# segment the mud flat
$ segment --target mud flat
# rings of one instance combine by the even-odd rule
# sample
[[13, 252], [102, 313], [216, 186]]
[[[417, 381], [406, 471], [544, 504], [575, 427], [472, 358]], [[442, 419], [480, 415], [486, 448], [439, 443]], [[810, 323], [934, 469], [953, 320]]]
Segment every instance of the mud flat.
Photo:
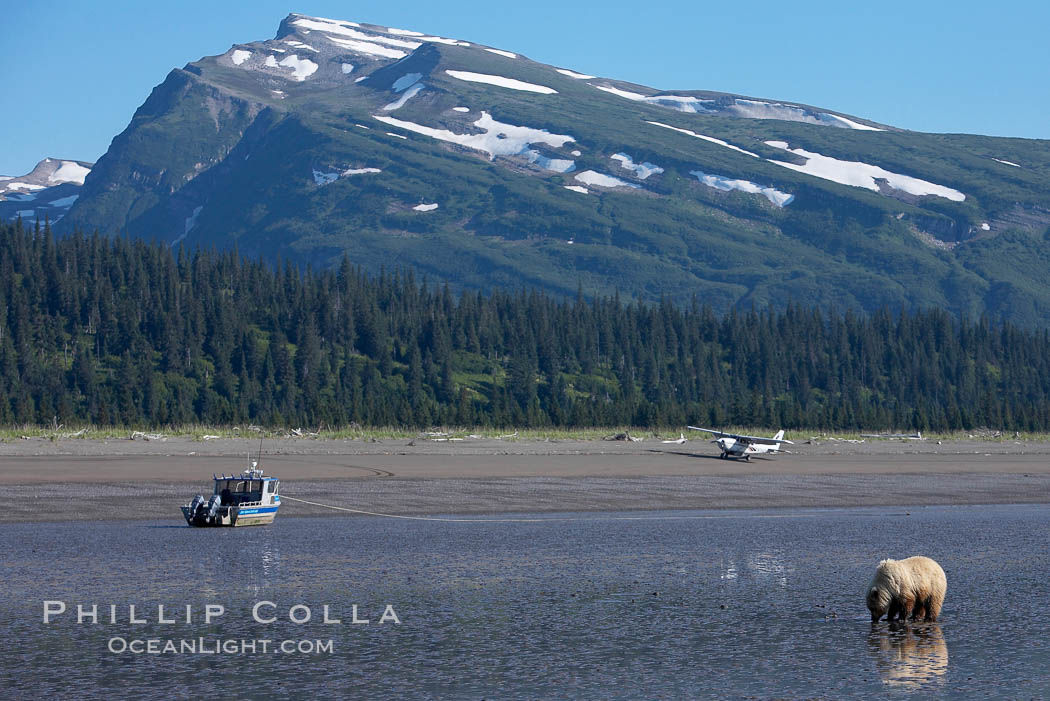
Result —
[[[872, 440], [861, 443], [819, 440], [793, 445], [792, 453], [748, 462], [718, 459], [717, 450], [703, 439], [673, 445], [650, 439], [641, 442], [505, 440], [326, 440], [293, 438], [265, 440], [261, 467], [282, 478], [282, 495], [350, 509], [404, 515], [618, 510], [958, 505], [1050, 502], [1050, 443], [1015, 441], [940, 441]], [[180, 519], [177, 506], [210, 486], [211, 473], [239, 472], [259, 447], [258, 440], [169, 438], [157, 440], [24, 439], [0, 443], [0, 483], [8, 496], [0, 522], [165, 518]], [[281, 516], [348, 514], [286, 499]]]

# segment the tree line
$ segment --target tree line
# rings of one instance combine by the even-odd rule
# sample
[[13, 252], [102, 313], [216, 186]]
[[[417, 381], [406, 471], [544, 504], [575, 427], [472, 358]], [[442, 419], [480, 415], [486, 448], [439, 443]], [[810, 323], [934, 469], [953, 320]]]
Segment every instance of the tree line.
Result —
[[759, 426], [792, 428], [949, 430], [987, 427], [1014, 430], [1050, 430], [1050, 335], [986, 319], [960, 320], [941, 310], [838, 314], [791, 305], [779, 310], [734, 310], [718, 315], [699, 298], [684, 306], [621, 301], [620, 297], [563, 299], [532, 291], [453, 294], [447, 286], [429, 284], [409, 270], [368, 275], [345, 258], [336, 269], [319, 271], [246, 260], [233, 251], [187, 251], [145, 241], [80, 235], [56, 240], [46, 225], [29, 228], [18, 222], [0, 225], [0, 424], [83, 424], [137, 426], [253, 423], [271, 426], [557, 426]]

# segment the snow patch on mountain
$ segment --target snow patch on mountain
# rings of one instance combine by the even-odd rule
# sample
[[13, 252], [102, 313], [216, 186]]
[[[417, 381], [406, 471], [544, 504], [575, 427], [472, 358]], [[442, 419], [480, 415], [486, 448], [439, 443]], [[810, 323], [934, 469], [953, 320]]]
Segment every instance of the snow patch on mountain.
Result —
[[547, 170], [554, 172], [563, 173], [570, 172], [575, 169], [575, 161], [567, 159], [555, 159], [547, 157], [535, 150], [527, 150], [522, 153], [529, 162], [533, 163]]
[[[308, 29], [314, 29], [324, 32], [329, 35], [333, 34], [351, 39], [377, 44], [384, 44], [390, 46], [412, 50], [419, 48], [422, 44], [418, 41], [413, 41], [388, 37], [380, 34], [368, 33], [336, 23], [319, 21], [315, 19], [302, 18], [292, 21], [294, 25]], [[328, 35], [329, 39], [334, 38]]]
[[468, 113], [470, 110], [470, 108], [462, 106], [458, 106], [451, 108], [455, 111], [463, 113]]
[[715, 101], [701, 99], [690, 96], [665, 95], [647, 96], [635, 92], [619, 89], [611, 86], [593, 85], [597, 89], [634, 101], [639, 101], [670, 108], [687, 113], [707, 113], [713, 111], [703, 106], [705, 103], [711, 103]]
[[427, 204], [420, 204], [413, 207], [412, 209], [416, 211], [425, 212], [432, 211], [438, 209], [439, 205], [436, 203], [431, 203]]
[[773, 103], [762, 101], [742, 99], [735, 99], [733, 105], [725, 110], [740, 117], [756, 119], [768, 119], [806, 123], [859, 130], [876, 131], [885, 131], [878, 128], [852, 121], [846, 118], [824, 112], [813, 113], [797, 106], [780, 103]]
[[312, 171], [314, 181], [317, 186], [322, 186], [327, 185], [335, 181], [340, 177], [348, 177], [365, 174], [382, 173], [381, 169], [370, 167], [346, 169], [340, 172], [325, 172], [314, 169]]
[[318, 70], [318, 64], [308, 59], [301, 59], [295, 54], [291, 54], [278, 63], [282, 67], [291, 68], [293, 71], [292, 78], [297, 81], [301, 82]]
[[70, 207], [79, 197], [79, 195], [72, 195], [67, 197], [61, 198], [54, 200], [49, 203], [52, 207], [66, 208]]
[[[856, 130], [881, 132], [886, 130], [880, 128], [856, 122], [845, 117], [828, 113], [820, 113], [824, 116], [845, 124], [848, 128]], [[838, 126], [838, 124], [833, 124], [834, 126]]]
[[354, 65], [347, 63], [341, 63], [341, 70], [343, 74], [347, 74], [351, 73], [354, 69]]
[[993, 158], [993, 160], [1006, 165], [1020, 168], [1021, 166], [1020, 165], [1013, 162], [996, 158]]
[[247, 59], [251, 57], [252, 52], [246, 50], [238, 49], [232, 52], [230, 56], [231, 60], [234, 65], [242, 65]]
[[498, 49], [491, 48], [487, 48], [483, 49], [488, 52], [509, 58], [514, 59], [518, 58], [517, 54], [511, 52]]
[[198, 206], [193, 211], [192, 215], [184, 220], [184, 232], [180, 235], [172, 242], [171, 246], [175, 247], [184, 240], [195, 226], [198, 218], [203, 209], [203, 206]]
[[704, 173], [703, 171], [695, 170], [689, 173], [695, 176], [703, 184], [716, 189], [727, 192], [736, 190], [751, 194], [759, 194], [764, 196], [773, 204], [781, 208], [791, 203], [794, 199], [793, 195], [779, 191], [771, 187], [764, 187], [750, 181], [739, 179], [735, 179], [725, 176]]
[[294, 40], [285, 40], [285, 43], [297, 48], [304, 49], [312, 51], [316, 53], [320, 53], [319, 50], [305, 43]]
[[583, 194], [590, 194], [590, 191], [586, 187], [575, 185], [567, 185], [563, 188], [569, 190]]
[[372, 116], [378, 121], [413, 132], [487, 153], [491, 161], [497, 156], [510, 156], [522, 154], [531, 144], [540, 143], [556, 148], [575, 140], [573, 136], [556, 134], [542, 130], [500, 122], [492, 118], [488, 112], [483, 111], [480, 118], [472, 123], [484, 133], [458, 134], [446, 129], [439, 129], [425, 126], [387, 116], [377, 115]]
[[622, 168], [632, 171], [639, 179], [644, 180], [650, 176], [656, 174], [663, 173], [664, 169], [651, 163], [647, 162], [639, 164], [635, 164], [630, 156], [624, 153], [618, 153], [611, 156], [610, 158], [621, 163]]
[[622, 180], [618, 178], [590, 170], [576, 174], [575, 179], [588, 185], [607, 188], [624, 187], [628, 187], [634, 189], [640, 189], [639, 185]]
[[[429, 42], [457, 46], [471, 46], [468, 42], [436, 36], [430, 36], [416, 31], [393, 28], [372, 28], [366, 31], [360, 23], [299, 15], [291, 22], [300, 34], [306, 35], [313, 31], [321, 32], [326, 39], [340, 47], [366, 55], [397, 59], [404, 58], [408, 52], [417, 49], [425, 42]], [[293, 40], [285, 40], [293, 46], [307, 46]]]
[[407, 137], [403, 135], [395, 133], [389, 132], [385, 132], [386, 134], [387, 135], [398, 138], [403, 140], [407, 140]]
[[273, 68], [277, 68], [278, 64], [276, 58], [272, 55], [268, 55], [265, 61], [265, 66]]
[[414, 85], [418, 81], [422, 78], [422, 74], [418, 73], [408, 73], [399, 78], [393, 83], [392, 87], [394, 91], [399, 93]]
[[85, 178], [91, 169], [71, 161], [62, 161], [58, 169], [48, 176], [48, 183], [53, 184], [58, 184], [66, 182], [70, 182], [80, 184], [84, 183]]
[[338, 38], [333, 36], [326, 37], [335, 45], [369, 56], [378, 56], [384, 58], [402, 59], [408, 54], [402, 50], [377, 44], [372, 42]]
[[597, 76], [593, 76], [575, 72], [571, 70], [565, 69], [555, 69], [559, 73], [575, 79], [593, 79]]
[[[28, 219], [33, 218], [43, 221], [58, 222], [79, 197], [78, 186], [83, 184], [84, 178], [91, 169], [76, 162], [50, 158], [44, 158], [29, 173], [19, 176], [0, 176], [0, 220]], [[28, 205], [33, 209], [17, 209]]]
[[342, 25], [350, 27], [360, 27], [361, 25], [355, 22], [344, 20], [339, 20], [321, 17], [305, 17], [305, 19], [311, 19], [320, 22], [335, 25]]
[[[334, 35], [357, 41], [361, 41], [371, 44], [382, 44], [403, 49], [414, 50], [426, 42], [430, 42], [458, 46], [471, 46], [468, 42], [436, 36], [431, 36], [410, 30], [389, 28], [383, 33], [373, 33], [361, 31], [361, 24], [311, 17], [301, 17], [292, 22], [298, 27], [302, 28], [304, 34], [311, 30], [324, 31], [328, 39], [335, 41]], [[366, 47], [359, 49], [367, 53], [375, 53]], [[400, 39], [383, 35], [389, 34], [395, 37], [410, 37], [410, 39]]]
[[323, 172], [316, 169], [313, 169], [312, 173], [315, 184], [319, 186], [323, 186], [331, 183], [338, 179], [340, 173], [334, 172]]
[[717, 138], [700, 134], [687, 129], [676, 127], [662, 123], [653, 121], [647, 121], [647, 123], [669, 129], [722, 146], [736, 151], [752, 157], [759, 158], [757, 154], [748, 151]]
[[501, 76], [463, 71], [448, 70], [444, 72], [454, 78], [465, 81], [482, 83], [522, 91], [545, 94], [557, 94], [556, 90], [548, 87]]
[[[806, 123], [858, 130], [875, 131], [885, 130], [857, 122], [841, 116], [825, 112], [815, 112], [793, 105], [745, 99], [734, 99], [730, 105], [719, 104], [717, 100], [677, 95], [646, 95], [605, 85], [591, 85], [598, 89], [634, 101], [644, 102], [688, 113], [713, 114], [730, 114], [738, 117], [756, 119], [771, 119]], [[562, 73], [569, 74], [568, 72], [558, 69]]]
[[419, 38], [423, 41], [446, 44], [455, 46], [468, 47], [472, 45], [468, 42], [434, 36], [424, 36]]
[[802, 149], [791, 149], [786, 141], [766, 141], [767, 145], [790, 152], [806, 159], [804, 164], [789, 163], [768, 159], [771, 163], [820, 178], [846, 185], [868, 189], [876, 192], [880, 190], [878, 181], [885, 181], [890, 187], [918, 196], [934, 195], [958, 202], [965, 201], [965, 195], [955, 189], [939, 185], [914, 177], [891, 172], [880, 167], [856, 161], [845, 161]]
[[644, 100], [648, 103], [670, 108], [681, 112], [690, 113], [712, 113], [714, 110], [705, 107], [705, 104], [713, 103], [713, 100], [702, 99], [690, 96], [664, 95], [646, 96]]
[[67, 183], [82, 185], [91, 168], [73, 161], [45, 158], [38, 163], [29, 174], [21, 176], [0, 176], [0, 200], [25, 201], [36, 199], [38, 192], [56, 186]]
[[623, 90], [610, 86], [596, 86], [595, 87], [600, 90], [628, 99], [634, 101], [643, 101], [646, 96], [639, 93]]
[[424, 89], [425, 85], [422, 83], [416, 83], [409, 88], [399, 99], [386, 105], [382, 109], [385, 111], [393, 111], [400, 108], [409, 100]]

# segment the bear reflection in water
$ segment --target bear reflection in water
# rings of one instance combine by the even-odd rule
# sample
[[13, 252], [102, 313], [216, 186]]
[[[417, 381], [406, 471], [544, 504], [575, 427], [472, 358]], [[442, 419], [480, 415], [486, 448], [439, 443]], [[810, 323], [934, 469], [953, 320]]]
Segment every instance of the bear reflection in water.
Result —
[[937, 623], [914, 624], [892, 623], [888, 626], [873, 624], [868, 640], [870, 650], [875, 660], [878, 673], [884, 684], [909, 688], [917, 688], [938, 680], [944, 676], [948, 668], [948, 650], [941, 627]]

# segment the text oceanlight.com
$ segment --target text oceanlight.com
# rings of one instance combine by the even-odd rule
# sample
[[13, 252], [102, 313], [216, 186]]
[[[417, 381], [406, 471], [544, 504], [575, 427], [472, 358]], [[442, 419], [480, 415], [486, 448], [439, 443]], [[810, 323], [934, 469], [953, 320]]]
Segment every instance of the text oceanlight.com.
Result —
[[278, 653], [289, 654], [330, 654], [334, 652], [333, 639], [286, 639], [282, 640], [258, 639], [209, 639], [205, 638], [187, 639], [129, 639], [117, 636], [109, 639], [107, 646], [108, 651], [115, 654], [127, 653], [160, 655], [165, 654], [217, 654], [236, 655]]

